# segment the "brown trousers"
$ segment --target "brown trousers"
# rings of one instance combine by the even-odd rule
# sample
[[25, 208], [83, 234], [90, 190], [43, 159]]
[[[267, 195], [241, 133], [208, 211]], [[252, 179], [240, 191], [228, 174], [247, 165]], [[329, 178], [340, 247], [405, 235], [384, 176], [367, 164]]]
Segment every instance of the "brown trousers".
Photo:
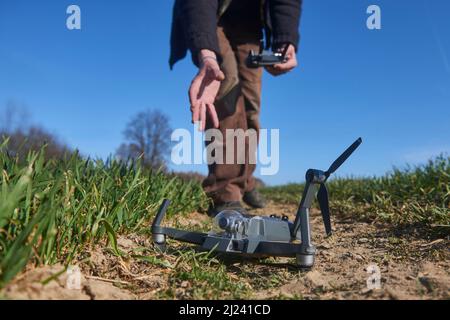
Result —
[[[215, 204], [233, 201], [240, 201], [244, 192], [250, 191], [255, 188], [255, 180], [253, 176], [256, 166], [252, 160], [249, 164], [250, 153], [257, 150], [249, 148], [249, 139], [245, 138], [245, 164], [239, 164], [237, 150], [237, 140], [235, 140], [235, 151], [234, 162], [225, 164], [226, 146], [227, 142], [226, 135], [226, 129], [254, 129], [258, 141], [260, 126], [259, 122], [262, 69], [253, 69], [247, 68], [245, 62], [250, 50], [259, 51], [259, 35], [247, 35], [219, 26], [217, 32], [222, 59], [221, 68], [225, 75], [225, 79], [222, 83], [215, 104], [219, 119], [219, 129], [224, 137], [221, 142], [224, 158], [223, 164], [213, 163], [208, 166], [209, 173], [203, 184], [205, 192], [211, 197]], [[211, 122], [206, 126], [211, 129]]]

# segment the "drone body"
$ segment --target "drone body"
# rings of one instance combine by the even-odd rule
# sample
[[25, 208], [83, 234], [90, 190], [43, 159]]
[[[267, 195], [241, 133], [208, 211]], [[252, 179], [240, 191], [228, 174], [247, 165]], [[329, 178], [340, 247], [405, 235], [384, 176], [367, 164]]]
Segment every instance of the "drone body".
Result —
[[165, 199], [153, 222], [151, 230], [154, 244], [164, 250], [167, 237], [173, 239], [198, 245], [204, 250], [225, 253], [247, 255], [260, 257], [269, 256], [295, 257], [299, 267], [309, 268], [313, 266], [316, 251], [311, 242], [311, 234], [309, 218], [310, 208], [317, 195], [327, 235], [331, 235], [331, 224], [328, 200], [328, 192], [325, 184], [330, 175], [338, 169], [359, 146], [362, 142], [361, 138], [354, 143], [325, 171], [311, 169], [307, 171], [305, 188], [301, 200], [294, 222], [290, 222], [286, 217], [278, 217], [274, 216], [266, 217], [255, 216], [245, 217], [236, 211], [226, 210], [218, 214], [215, 219], [215, 223], [219, 231], [206, 233], [192, 232], [170, 228], [162, 227], [161, 224], [170, 201]]

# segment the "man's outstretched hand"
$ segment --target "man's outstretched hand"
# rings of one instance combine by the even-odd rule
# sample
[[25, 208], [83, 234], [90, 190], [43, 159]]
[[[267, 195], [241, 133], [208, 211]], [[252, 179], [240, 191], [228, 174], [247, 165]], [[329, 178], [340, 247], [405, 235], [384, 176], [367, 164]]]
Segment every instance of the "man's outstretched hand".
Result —
[[192, 82], [189, 90], [189, 94], [193, 123], [200, 122], [199, 130], [203, 131], [205, 130], [207, 117], [209, 116], [215, 129], [219, 127], [219, 121], [214, 103], [220, 87], [221, 82], [225, 79], [224, 73], [220, 69], [214, 52], [209, 50], [202, 50], [199, 54], [200, 68], [198, 73]]
[[[271, 66], [267, 66], [266, 69], [270, 74], [274, 76], [278, 76], [286, 73], [294, 69], [298, 65], [295, 48], [292, 44], [286, 44], [289, 46], [286, 52], [286, 56], [287, 60], [285, 63], [278, 64]], [[278, 51], [283, 52], [285, 48], [283, 45]]]

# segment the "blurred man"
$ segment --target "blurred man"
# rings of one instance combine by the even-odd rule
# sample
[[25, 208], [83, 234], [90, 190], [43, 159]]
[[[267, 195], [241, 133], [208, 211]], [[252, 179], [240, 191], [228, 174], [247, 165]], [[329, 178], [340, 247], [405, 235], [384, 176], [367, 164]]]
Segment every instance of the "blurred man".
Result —
[[[191, 51], [194, 64], [200, 69], [193, 80], [189, 91], [189, 95], [193, 122], [199, 123], [201, 130], [217, 128], [221, 131], [224, 138], [222, 155], [226, 155], [226, 129], [253, 129], [258, 138], [260, 127], [259, 119], [261, 100], [261, 87], [262, 69], [251, 69], [246, 66], [246, 59], [250, 50], [259, 51], [260, 41], [265, 37], [266, 45], [276, 51], [286, 52], [287, 62], [265, 68], [269, 73], [275, 76], [284, 74], [294, 69], [297, 65], [296, 53], [299, 39], [299, 24], [302, 0], [176, 0], [172, 27], [170, 64], [172, 68], [177, 61], [185, 57], [187, 50]], [[203, 184], [205, 192], [212, 198], [214, 205], [210, 207], [209, 215], [213, 216], [225, 209], [232, 209], [245, 213], [240, 200], [255, 208], [265, 207], [265, 201], [255, 187], [255, 180], [253, 176], [256, 166], [249, 158], [249, 139], [245, 139], [245, 163], [241, 164], [237, 161], [230, 163], [213, 163], [209, 165], [209, 173]]]

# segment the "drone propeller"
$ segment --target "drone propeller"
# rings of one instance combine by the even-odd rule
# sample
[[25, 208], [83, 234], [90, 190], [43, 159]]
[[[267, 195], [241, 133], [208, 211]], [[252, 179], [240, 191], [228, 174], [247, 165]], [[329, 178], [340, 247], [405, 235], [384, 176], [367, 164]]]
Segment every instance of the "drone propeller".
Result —
[[333, 162], [329, 169], [325, 173], [326, 178], [324, 182], [320, 186], [319, 190], [317, 194], [317, 198], [322, 215], [324, 223], [327, 236], [330, 236], [332, 233], [331, 221], [330, 217], [329, 202], [328, 190], [325, 184], [326, 180], [345, 162], [360, 145], [362, 142], [362, 138], [359, 138]]
[[321, 184], [321, 185], [318, 192], [317, 197], [322, 215], [323, 220], [325, 227], [326, 235], [329, 236], [332, 234], [331, 220], [330, 216], [329, 203], [328, 191], [326, 186], [325, 184]]
[[325, 184], [328, 179], [352, 154], [360, 145], [362, 142], [362, 138], [359, 138], [337, 158], [326, 172], [319, 170], [311, 169], [306, 172], [306, 186], [301, 200], [299, 209], [291, 231], [292, 237], [296, 237], [298, 231], [303, 223], [307, 223], [307, 214], [311, 206], [313, 199], [312, 192], [317, 192], [315, 188], [319, 188], [316, 196], [319, 204], [327, 236], [331, 236], [332, 232], [329, 204], [329, 197], [327, 188]]
[[346, 151], [345, 149], [344, 153], [335, 160], [330, 167], [325, 173], [325, 174], [327, 178], [328, 179], [330, 175], [334, 173], [351, 155], [359, 146], [362, 142], [362, 138], [358, 138]]

